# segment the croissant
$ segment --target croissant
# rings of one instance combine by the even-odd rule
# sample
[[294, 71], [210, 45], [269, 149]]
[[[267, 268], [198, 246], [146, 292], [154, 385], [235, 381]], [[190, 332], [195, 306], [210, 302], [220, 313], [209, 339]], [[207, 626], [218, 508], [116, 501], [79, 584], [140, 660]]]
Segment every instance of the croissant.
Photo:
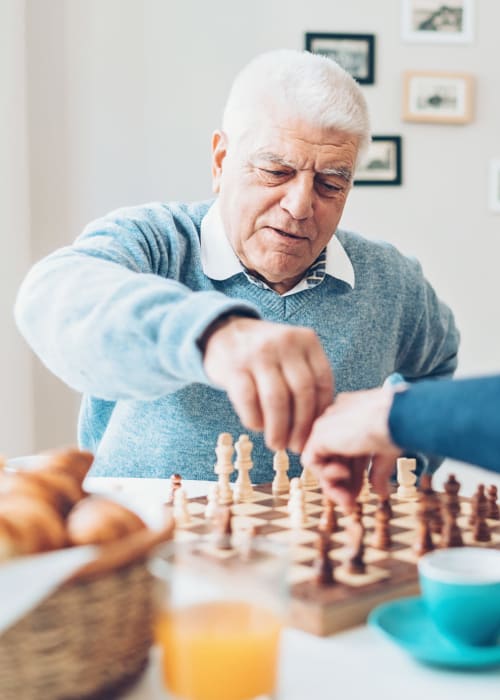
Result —
[[138, 515], [116, 502], [100, 496], [89, 496], [78, 503], [70, 512], [66, 524], [68, 537], [71, 545], [100, 544], [117, 540], [147, 527]]
[[84, 493], [79, 483], [68, 474], [41, 470], [39, 471], [13, 472], [5, 472], [0, 475], [0, 496], [22, 495], [36, 499], [49, 505], [64, 517], [68, 513], [75, 503], [83, 497]]
[[52, 471], [62, 472], [70, 475], [78, 481], [81, 485], [91, 466], [94, 458], [90, 452], [73, 448], [69, 448], [62, 450], [52, 451], [46, 454], [46, 460], [42, 469]]
[[19, 555], [47, 551], [64, 547], [68, 543], [63, 519], [50, 504], [31, 496], [14, 494], [6, 498], [0, 498], [0, 560]]

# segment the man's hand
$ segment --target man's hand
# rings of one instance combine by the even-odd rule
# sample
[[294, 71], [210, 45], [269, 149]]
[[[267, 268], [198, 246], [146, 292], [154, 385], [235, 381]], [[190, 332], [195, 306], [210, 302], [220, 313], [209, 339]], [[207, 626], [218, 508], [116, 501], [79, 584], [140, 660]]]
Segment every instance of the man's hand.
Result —
[[204, 362], [205, 371], [212, 381], [226, 391], [242, 423], [250, 430], [263, 431], [267, 446], [273, 450], [289, 448], [300, 453], [310, 432], [313, 422], [333, 400], [334, 386], [333, 374], [318, 337], [314, 330], [240, 317], [230, 317], [226, 322], [216, 328], [205, 343]]
[[389, 480], [394, 467], [394, 462], [401, 452], [391, 441], [388, 420], [393, 397], [393, 390], [388, 387], [377, 389], [339, 394], [335, 401], [315, 423], [302, 455], [302, 463], [316, 473], [325, 491], [334, 501], [347, 508], [352, 507], [362, 485], [364, 471], [371, 460], [370, 480], [376, 492], [382, 497], [388, 496]]

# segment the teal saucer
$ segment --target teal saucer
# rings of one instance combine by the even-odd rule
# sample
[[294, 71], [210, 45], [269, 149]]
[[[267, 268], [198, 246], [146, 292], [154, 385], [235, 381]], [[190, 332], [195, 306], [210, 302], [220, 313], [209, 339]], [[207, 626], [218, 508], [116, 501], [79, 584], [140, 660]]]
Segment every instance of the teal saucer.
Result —
[[484, 668], [500, 665], [500, 645], [484, 647], [476, 647], [454, 643], [439, 632], [429, 615], [423, 600], [419, 597], [411, 597], [396, 600], [376, 607], [368, 617], [368, 623], [420, 661], [435, 665], [458, 668]]

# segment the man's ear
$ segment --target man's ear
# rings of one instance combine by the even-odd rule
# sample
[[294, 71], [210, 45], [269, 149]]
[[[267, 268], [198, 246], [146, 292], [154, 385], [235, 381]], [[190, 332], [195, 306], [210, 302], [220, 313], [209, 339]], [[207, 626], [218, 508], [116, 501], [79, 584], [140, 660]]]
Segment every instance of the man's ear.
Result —
[[227, 152], [227, 135], [222, 131], [216, 130], [212, 136], [212, 187], [214, 193], [219, 194], [223, 167], [223, 162]]

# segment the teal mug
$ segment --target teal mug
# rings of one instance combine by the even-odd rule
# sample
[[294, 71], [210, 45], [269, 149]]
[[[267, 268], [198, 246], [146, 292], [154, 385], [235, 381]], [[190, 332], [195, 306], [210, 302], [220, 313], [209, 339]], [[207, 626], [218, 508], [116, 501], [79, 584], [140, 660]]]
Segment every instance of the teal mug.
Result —
[[421, 557], [418, 564], [421, 593], [430, 615], [440, 632], [452, 641], [467, 645], [478, 646], [497, 645], [500, 641], [500, 551], [491, 549], [476, 547], [459, 547], [432, 551]]

